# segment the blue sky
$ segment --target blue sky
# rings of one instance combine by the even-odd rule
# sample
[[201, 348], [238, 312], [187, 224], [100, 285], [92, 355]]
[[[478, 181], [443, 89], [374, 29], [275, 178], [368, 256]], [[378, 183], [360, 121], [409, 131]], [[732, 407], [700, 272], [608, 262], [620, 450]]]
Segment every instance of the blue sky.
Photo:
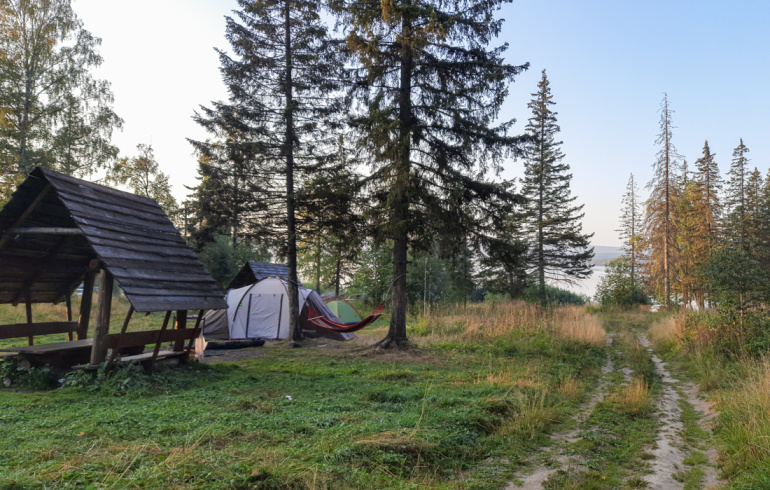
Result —
[[[723, 173], [727, 171], [733, 150], [741, 136], [751, 151], [750, 160], [765, 176], [770, 158], [766, 119], [770, 116], [770, 98], [765, 93], [770, 84], [770, 3], [757, 1], [647, 1], [643, 2], [551, 0], [518, 0], [501, 8], [500, 15], [506, 19], [500, 41], [510, 43], [507, 59], [512, 63], [530, 62], [531, 69], [516, 79], [501, 117], [516, 118], [521, 132], [529, 116], [526, 106], [544, 68], [548, 73], [562, 131], [563, 148], [574, 175], [573, 190], [585, 207], [584, 231], [595, 233], [595, 245], [618, 245], [616, 233], [620, 199], [631, 171], [635, 174], [645, 197], [643, 186], [650, 178], [659, 118], [658, 110], [663, 92], [667, 92], [674, 112], [674, 143], [692, 167], [707, 138]], [[73, 7], [90, 31], [104, 40], [101, 50], [105, 62], [98, 75], [112, 82], [116, 112], [125, 119], [125, 129], [114, 138], [124, 154], [134, 154], [136, 143], [152, 143], [161, 168], [169, 174], [178, 198], [185, 196], [184, 185], [195, 185], [194, 157], [185, 137], [203, 138], [207, 135], [190, 120], [195, 107], [226, 96], [213, 47], [228, 47], [224, 38], [224, 16], [237, 6], [235, 1], [175, 0], [118, 2], [99, 0], [73, 0]], [[522, 175], [522, 162], [507, 162], [505, 178]]]

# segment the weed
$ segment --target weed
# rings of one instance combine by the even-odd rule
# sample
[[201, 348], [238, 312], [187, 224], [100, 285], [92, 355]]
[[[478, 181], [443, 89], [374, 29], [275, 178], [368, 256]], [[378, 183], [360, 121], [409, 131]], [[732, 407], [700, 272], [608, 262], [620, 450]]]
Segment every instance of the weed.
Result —
[[652, 402], [649, 389], [649, 385], [642, 379], [635, 378], [624, 389], [617, 393], [613, 398], [620, 410], [627, 415], [634, 417], [641, 416], [647, 416], [651, 414], [653, 410]]

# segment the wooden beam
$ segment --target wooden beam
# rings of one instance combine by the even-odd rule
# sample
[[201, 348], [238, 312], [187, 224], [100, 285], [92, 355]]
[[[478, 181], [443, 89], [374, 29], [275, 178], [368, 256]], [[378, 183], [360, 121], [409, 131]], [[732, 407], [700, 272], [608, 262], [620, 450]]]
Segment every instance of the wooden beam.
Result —
[[[72, 313], [71, 296], [68, 295], [66, 298], [66, 312], [67, 322], [72, 322]], [[73, 339], [73, 332], [71, 331], [69, 332], [68, 333], [68, 341], [72, 341]]]
[[[120, 336], [123, 336], [126, 332], [128, 326], [134, 311], [134, 307], [130, 306], [122, 327], [120, 332]], [[113, 348], [107, 365], [112, 365], [115, 359], [118, 354], [120, 349]], [[105, 347], [109, 349], [109, 346], [106, 341], [109, 336], [105, 336]]]
[[6, 233], [14, 235], [29, 235], [33, 234], [56, 235], [85, 235], [79, 228], [65, 227], [30, 227], [28, 228], [13, 228], [6, 231]]
[[77, 339], [82, 340], [87, 338], [91, 311], [93, 294], [93, 288], [95, 280], [95, 272], [90, 272], [85, 275], [83, 283], [83, 293], [81, 299], [80, 313], [78, 322]]
[[[25, 305], [26, 315], [27, 324], [32, 324], [33, 322], [32, 315], [31, 302], [28, 295]], [[34, 344], [33, 335], [28, 335], [28, 345], [31, 346]]]
[[[177, 310], [177, 319], [175, 329], [179, 330], [187, 328], [187, 310]], [[180, 351], [184, 350], [185, 346], [183, 341], [177, 341], [174, 346], [173, 351]]]
[[172, 313], [169, 309], [166, 313], [162, 327], [158, 334], [152, 357], [150, 359], [148, 362], [148, 366], [152, 369], [159, 353], [161, 345], [163, 341], [164, 334], [167, 328], [171, 314]]
[[0, 339], [4, 339], [21, 338], [30, 336], [47, 335], [73, 332], [77, 329], [77, 322], [43, 322], [41, 323], [27, 323], [0, 325]]
[[112, 297], [113, 293], [114, 279], [110, 272], [103, 268], [100, 273], [100, 280], [98, 302], [98, 315], [94, 333], [94, 342], [92, 348], [90, 365], [100, 365], [106, 358], [107, 351], [104, 345], [104, 339], [109, 333]]
[[11, 226], [9, 229], [0, 236], [0, 249], [2, 249], [13, 236], [9, 231], [23, 224], [31, 214], [33, 212], [46, 196], [53, 186], [48, 183], [27, 208]]

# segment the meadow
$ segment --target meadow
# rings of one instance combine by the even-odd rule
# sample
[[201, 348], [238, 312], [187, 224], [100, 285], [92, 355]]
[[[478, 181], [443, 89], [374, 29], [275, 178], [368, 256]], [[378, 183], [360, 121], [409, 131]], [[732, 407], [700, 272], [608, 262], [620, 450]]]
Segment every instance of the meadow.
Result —
[[[411, 318], [409, 329], [413, 347], [405, 351], [375, 351], [370, 346], [385, 335], [387, 324], [382, 320], [350, 342], [307, 340], [302, 348], [291, 348], [282, 342], [270, 342], [227, 364], [212, 356], [184, 367], [165, 367], [149, 375], [132, 366], [109, 374], [79, 372], [51, 381], [50, 372], [15, 377], [10, 388], [0, 389], [0, 415], [5, 436], [0, 440], [0, 480], [3, 488], [402, 488], [429, 486], [440, 488], [501, 488], [532, 464], [531, 455], [553, 442], [548, 434], [574, 423], [571, 418], [597, 384], [607, 356], [604, 330], [598, 317], [574, 306], [544, 310], [521, 302], [446, 308], [435, 314]], [[64, 314], [55, 307], [34, 311], [38, 321]], [[13, 309], [3, 305], [0, 315], [1, 322], [12, 322]], [[131, 328], [142, 328], [161, 319], [150, 315]], [[121, 319], [126, 306], [119, 299], [115, 317]], [[0, 369], [7, 377], [14, 363], [6, 361]]]

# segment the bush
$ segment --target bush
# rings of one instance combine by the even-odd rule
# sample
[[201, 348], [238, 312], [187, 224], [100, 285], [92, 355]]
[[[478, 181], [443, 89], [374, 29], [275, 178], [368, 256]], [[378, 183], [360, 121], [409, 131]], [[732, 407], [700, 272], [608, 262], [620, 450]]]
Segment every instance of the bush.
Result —
[[[566, 305], [576, 305], [581, 306], [585, 304], [585, 298], [579, 295], [563, 289], [546, 285], [546, 296], [548, 303]], [[522, 294], [522, 297], [526, 302], [535, 304], [540, 303], [540, 295], [539, 286], [535, 285], [525, 288]]]
[[596, 300], [604, 306], [615, 306], [626, 307], [638, 304], [647, 304], [649, 300], [640, 282], [632, 280], [630, 261], [626, 258], [622, 257], [611, 261], [607, 264], [605, 275], [600, 281], [597, 287]]

